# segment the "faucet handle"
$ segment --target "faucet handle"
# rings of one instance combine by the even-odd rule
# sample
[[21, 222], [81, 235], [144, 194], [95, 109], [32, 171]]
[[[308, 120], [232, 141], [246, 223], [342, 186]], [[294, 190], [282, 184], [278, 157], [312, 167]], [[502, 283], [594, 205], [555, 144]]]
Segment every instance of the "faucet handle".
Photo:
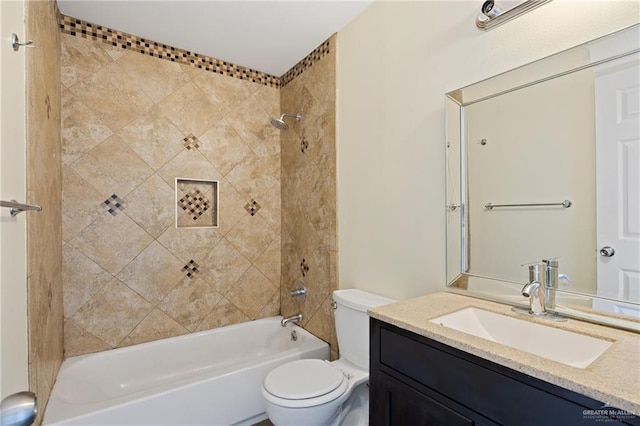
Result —
[[535, 262], [537, 263], [534, 263], [523, 265], [528, 267], [529, 275], [529, 283], [538, 282], [540, 282], [540, 273], [541, 267], [545, 268], [543, 263]]
[[558, 268], [559, 266], [559, 259], [560, 261], [561, 257], [550, 257], [552, 258], [543, 259], [542, 262], [547, 265], [545, 266]]

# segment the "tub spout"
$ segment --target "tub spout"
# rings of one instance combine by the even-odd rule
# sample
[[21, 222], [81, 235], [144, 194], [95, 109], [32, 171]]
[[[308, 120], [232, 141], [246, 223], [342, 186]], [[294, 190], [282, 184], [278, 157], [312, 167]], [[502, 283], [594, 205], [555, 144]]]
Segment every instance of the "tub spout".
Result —
[[283, 318], [281, 321], [281, 326], [284, 327], [290, 322], [294, 322], [296, 323], [302, 321], [303, 317], [303, 315], [301, 313], [297, 313], [299, 314], [296, 314], [286, 318]]

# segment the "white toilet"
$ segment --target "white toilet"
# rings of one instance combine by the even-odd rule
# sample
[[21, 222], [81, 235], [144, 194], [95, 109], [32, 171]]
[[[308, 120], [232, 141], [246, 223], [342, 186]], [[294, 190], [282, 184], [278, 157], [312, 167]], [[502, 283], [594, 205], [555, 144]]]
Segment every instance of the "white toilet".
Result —
[[293, 361], [277, 367], [268, 374], [263, 383], [262, 392], [268, 418], [277, 426], [286, 426], [367, 425], [369, 395], [367, 386], [369, 375], [369, 320], [367, 309], [394, 302], [394, 300], [355, 289], [334, 291], [333, 295], [335, 303], [335, 322], [340, 353], [340, 358], [332, 362], [315, 359], [305, 359]]

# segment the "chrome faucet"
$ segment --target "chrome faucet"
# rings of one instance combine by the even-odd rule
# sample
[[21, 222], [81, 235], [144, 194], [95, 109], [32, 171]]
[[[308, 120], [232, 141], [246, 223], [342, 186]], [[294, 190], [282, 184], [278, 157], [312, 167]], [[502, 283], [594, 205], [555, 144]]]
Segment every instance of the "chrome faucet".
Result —
[[529, 313], [538, 316], [543, 316], [547, 314], [545, 301], [546, 299], [547, 288], [546, 271], [546, 265], [545, 262], [528, 265], [529, 271], [529, 281], [522, 289], [522, 295], [529, 298]]
[[553, 310], [555, 307], [555, 292], [557, 288], [559, 280], [563, 279], [568, 281], [568, 277], [563, 274], [558, 274], [558, 260], [544, 260], [540, 263], [528, 264], [529, 276], [529, 281], [522, 289], [522, 295], [529, 298], [529, 311], [518, 308], [512, 308], [517, 312], [525, 311], [529, 314], [547, 318], [553, 321], [566, 321], [566, 318], [558, 314]]
[[281, 326], [284, 327], [290, 322], [292, 322], [296, 323], [302, 321], [303, 317], [304, 316], [300, 313], [296, 314], [286, 318], [282, 318], [281, 322]]
[[545, 298], [546, 303], [545, 306], [547, 310], [551, 309], [555, 309], [556, 304], [555, 303], [556, 291], [558, 287], [559, 280], [569, 281], [567, 274], [559, 274], [559, 259], [549, 259], [541, 261], [545, 264], [546, 283]]

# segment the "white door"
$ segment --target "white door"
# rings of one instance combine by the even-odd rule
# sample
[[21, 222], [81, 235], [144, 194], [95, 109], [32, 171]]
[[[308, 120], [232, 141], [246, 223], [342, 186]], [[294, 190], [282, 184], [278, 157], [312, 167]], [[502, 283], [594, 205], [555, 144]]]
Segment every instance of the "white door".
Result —
[[[598, 254], [597, 295], [640, 303], [640, 71], [638, 54], [596, 71], [595, 88], [596, 110], [596, 165], [597, 187], [597, 234]], [[616, 313], [640, 317], [640, 307], [636, 305], [599, 300], [594, 302], [594, 307]]]
[[[7, 208], [0, 208], [0, 399], [17, 392], [28, 390], [27, 313], [26, 284], [26, 222], [24, 213], [12, 218]], [[22, 1], [0, 1], [0, 200], [16, 200], [24, 203], [26, 197], [25, 122], [25, 57], [24, 48], [15, 53], [10, 44], [10, 34], [15, 33], [23, 39], [25, 33], [24, 22], [24, 5]]]

